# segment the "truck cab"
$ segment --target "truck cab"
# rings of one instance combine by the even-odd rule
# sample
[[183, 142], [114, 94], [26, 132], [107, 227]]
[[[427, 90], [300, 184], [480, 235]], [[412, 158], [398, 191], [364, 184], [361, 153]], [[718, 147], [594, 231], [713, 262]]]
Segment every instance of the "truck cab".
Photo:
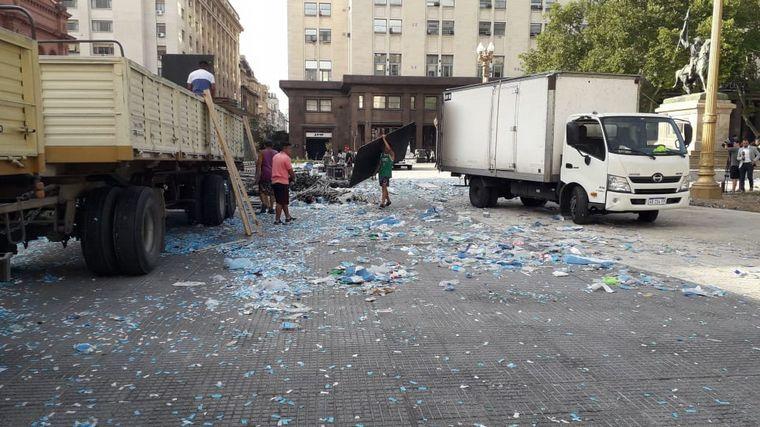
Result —
[[691, 126], [687, 123], [682, 125], [683, 129], [670, 117], [654, 114], [591, 114], [571, 116], [568, 120], [561, 164], [559, 201], [563, 214], [568, 215], [577, 223], [586, 223], [592, 213], [638, 213], [640, 221], [655, 222], [660, 210], [688, 207], [689, 203], [689, 166], [687, 148], [691, 139]]

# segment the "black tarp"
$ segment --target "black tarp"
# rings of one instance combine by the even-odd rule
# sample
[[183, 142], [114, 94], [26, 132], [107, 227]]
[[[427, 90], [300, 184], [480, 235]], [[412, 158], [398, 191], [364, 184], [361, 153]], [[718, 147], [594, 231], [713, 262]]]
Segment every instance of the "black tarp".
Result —
[[[384, 143], [382, 139], [377, 139], [359, 148], [355, 158], [354, 167], [350, 182], [350, 186], [352, 187], [370, 178], [377, 173], [380, 157], [384, 150]], [[397, 162], [403, 160], [406, 155], [411, 140], [415, 138], [416, 132], [416, 123], [411, 123], [385, 136], [394, 151]]]

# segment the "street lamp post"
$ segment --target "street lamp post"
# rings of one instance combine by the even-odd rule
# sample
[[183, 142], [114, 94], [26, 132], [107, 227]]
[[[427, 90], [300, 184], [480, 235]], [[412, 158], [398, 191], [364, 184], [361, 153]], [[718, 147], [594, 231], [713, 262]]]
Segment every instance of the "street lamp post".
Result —
[[713, 0], [713, 8], [710, 55], [708, 73], [708, 82], [706, 90], [705, 109], [703, 121], [702, 138], [700, 150], [700, 162], [697, 182], [692, 186], [691, 193], [693, 197], [701, 199], [719, 199], [723, 196], [720, 187], [715, 181], [715, 147], [717, 120], [717, 95], [719, 84], [719, 71], [721, 48], [722, 14], [723, 0]]
[[495, 47], [492, 42], [485, 48], [482, 43], [479, 43], [476, 52], [478, 56], [478, 60], [482, 67], [482, 73], [483, 83], [487, 83], [489, 80], [490, 70], [491, 64], [494, 58]]

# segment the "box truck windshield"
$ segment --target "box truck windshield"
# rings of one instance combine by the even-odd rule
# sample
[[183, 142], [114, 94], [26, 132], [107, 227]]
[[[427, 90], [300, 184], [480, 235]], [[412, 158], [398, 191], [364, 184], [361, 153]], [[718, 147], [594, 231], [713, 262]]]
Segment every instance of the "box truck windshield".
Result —
[[673, 121], [666, 118], [644, 117], [606, 117], [601, 119], [609, 151], [614, 154], [648, 156], [654, 159], [658, 156], [667, 156], [671, 155], [684, 156], [688, 153], [680, 132]]

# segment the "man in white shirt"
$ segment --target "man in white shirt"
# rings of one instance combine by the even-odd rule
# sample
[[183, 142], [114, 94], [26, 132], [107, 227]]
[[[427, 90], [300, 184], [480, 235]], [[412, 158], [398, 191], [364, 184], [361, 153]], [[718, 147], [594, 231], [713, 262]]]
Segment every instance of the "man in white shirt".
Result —
[[188, 78], [187, 84], [187, 88], [198, 95], [202, 95], [205, 90], [210, 90], [212, 97], [215, 96], [215, 91], [216, 87], [214, 75], [209, 70], [211, 65], [206, 61], [201, 61], [199, 64], [199, 68], [191, 73]]
[[754, 165], [756, 161], [760, 160], [760, 152], [758, 148], [749, 144], [749, 138], [745, 137], [742, 142], [742, 145], [737, 154], [737, 160], [739, 165], [740, 177], [739, 187], [741, 192], [745, 192], [745, 180], [749, 181], [750, 192], [754, 190]]

